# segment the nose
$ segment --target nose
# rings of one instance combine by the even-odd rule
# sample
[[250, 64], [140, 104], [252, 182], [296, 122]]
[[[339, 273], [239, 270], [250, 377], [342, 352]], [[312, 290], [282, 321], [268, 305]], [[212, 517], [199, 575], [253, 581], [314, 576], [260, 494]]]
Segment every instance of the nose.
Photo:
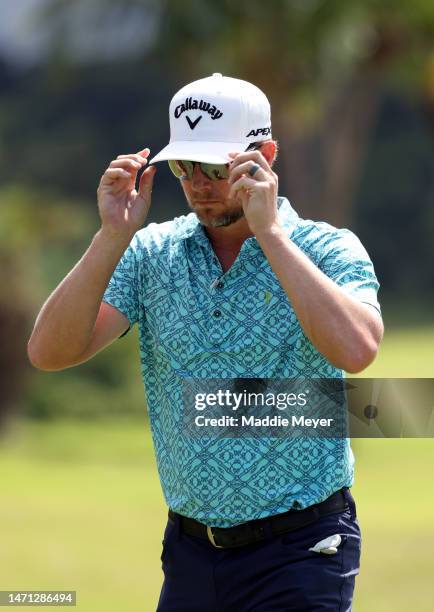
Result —
[[193, 169], [191, 181], [191, 186], [193, 190], [201, 192], [205, 191], [209, 191], [211, 187], [210, 180], [207, 176], [203, 174], [198, 163], [195, 163]]

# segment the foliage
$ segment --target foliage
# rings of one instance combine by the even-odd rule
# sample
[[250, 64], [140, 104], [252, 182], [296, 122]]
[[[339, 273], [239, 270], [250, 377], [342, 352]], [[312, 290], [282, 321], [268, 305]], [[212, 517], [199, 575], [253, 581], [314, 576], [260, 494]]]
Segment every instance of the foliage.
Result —
[[31, 372], [26, 360], [25, 349], [33, 321], [42, 303], [82, 254], [98, 224], [95, 205], [89, 206], [48, 191], [31, 191], [12, 185], [0, 191], [0, 256], [8, 281], [2, 284], [0, 295], [0, 320], [4, 331], [0, 357], [2, 365], [0, 387], [2, 391], [0, 416], [11, 410], [17, 410], [38, 418], [52, 418], [68, 415], [85, 418], [114, 415], [125, 416], [144, 415], [145, 405], [139, 370], [135, 333], [115, 344], [109, 352], [103, 353], [88, 364], [56, 374]]
[[[78, 1], [49, 0], [43, 13], [34, 16], [33, 27], [49, 32], [51, 44], [47, 57], [28, 69], [0, 62], [0, 159], [3, 181], [0, 191], [0, 261], [5, 278], [0, 290], [0, 330], [3, 340], [0, 352], [0, 415], [13, 408], [42, 419], [60, 416], [143, 415], [144, 405], [134, 333], [87, 364], [62, 373], [46, 374], [31, 372], [26, 360], [25, 345], [39, 307], [83, 253], [98, 225], [95, 196], [98, 180], [108, 161], [117, 155], [150, 146], [153, 153], [166, 144], [168, 135], [167, 106], [173, 92], [186, 82], [216, 71], [253, 81], [266, 91], [273, 108], [273, 134], [281, 142], [277, 167], [281, 194], [289, 197], [300, 215], [353, 228], [367, 248], [381, 283], [380, 301], [389, 294], [394, 302], [410, 295], [420, 302], [433, 293], [434, 217], [432, 204], [434, 192], [433, 136], [434, 132], [434, 3], [422, 0], [412, 2], [375, 0], [273, 0], [272, 4], [256, 0], [189, 0], [112, 0]], [[159, 164], [150, 221], [161, 221], [186, 211], [180, 191], [164, 164]]]

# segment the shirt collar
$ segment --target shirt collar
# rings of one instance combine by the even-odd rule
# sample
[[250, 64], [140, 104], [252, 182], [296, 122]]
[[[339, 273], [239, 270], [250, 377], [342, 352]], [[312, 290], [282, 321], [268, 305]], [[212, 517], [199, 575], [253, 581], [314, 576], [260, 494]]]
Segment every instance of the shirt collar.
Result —
[[294, 231], [299, 224], [300, 218], [298, 214], [292, 206], [288, 199], [284, 197], [278, 197], [278, 204], [279, 218], [282, 223], [284, 228], [288, 230], [290, 238]]

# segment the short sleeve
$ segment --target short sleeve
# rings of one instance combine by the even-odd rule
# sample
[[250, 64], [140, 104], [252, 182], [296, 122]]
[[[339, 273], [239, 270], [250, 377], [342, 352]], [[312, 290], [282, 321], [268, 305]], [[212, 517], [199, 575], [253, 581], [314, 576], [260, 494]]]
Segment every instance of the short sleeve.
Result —
[[371, 305], [381, 313], [381, 308], [377, 297], [379, 285], [372, 262], [366, 250], [356, 235], [348, 229], [337, 229], [336, 233], [332, 232], [326, 236], [321, 245], [321, 254], [318, 266], [327, 276], [333, 280], [346, 292], [360, 301]]
[[140, 251], [140, 243], [136, 234], [122, 256], [111, 278], [104, 294], [102, 300], [119, 310], [129, 321], [131, 327], [138, 321], [139, 305], [138, 279]]

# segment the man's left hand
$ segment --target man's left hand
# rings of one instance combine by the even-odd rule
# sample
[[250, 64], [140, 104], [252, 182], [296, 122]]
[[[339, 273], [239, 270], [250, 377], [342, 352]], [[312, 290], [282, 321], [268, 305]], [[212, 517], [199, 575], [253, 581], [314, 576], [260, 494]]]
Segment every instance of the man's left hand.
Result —
[[[231, 153], [230, 155], [233, 159], [229, 167], [229, 183], [231, 187], [228, 197], [241, 200], [247, 222], [251, 230], [256, 236], [258, 232], [270, 229], [274, 226], [279, 226], [278, 212], [277, 207], [278, 177], [260, 151], [255, 150], [242, 153]], [[252, 176], [248, 172], [253, 170], [257, 164], [257, 169]]]

